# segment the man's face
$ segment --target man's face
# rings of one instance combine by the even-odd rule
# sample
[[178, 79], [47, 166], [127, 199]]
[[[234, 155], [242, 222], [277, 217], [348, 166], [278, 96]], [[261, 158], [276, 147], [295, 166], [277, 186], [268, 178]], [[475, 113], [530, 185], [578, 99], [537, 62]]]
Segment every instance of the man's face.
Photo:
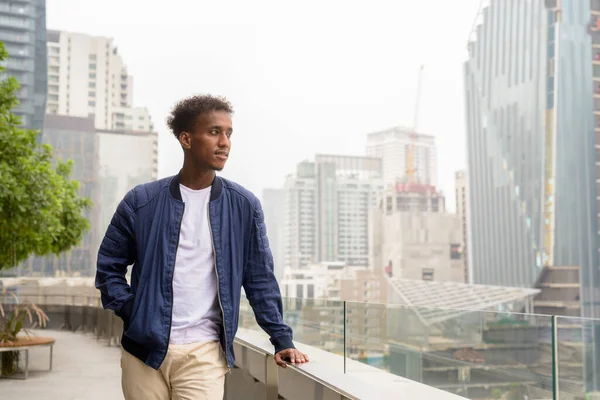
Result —
[[223, 169], [228, 158], [231, 146], [231, 142], [230, 137], [233, 131], [231, 115], [224, 111], [215, 111], [208, 113], [204, 113], [196, 117], [196, 122], [191, 132], [182, 132], [179, 138], [180, 142], [185, 152], [190, 156], [193, 163], [201, 169], [208, 169], [218, 171]]

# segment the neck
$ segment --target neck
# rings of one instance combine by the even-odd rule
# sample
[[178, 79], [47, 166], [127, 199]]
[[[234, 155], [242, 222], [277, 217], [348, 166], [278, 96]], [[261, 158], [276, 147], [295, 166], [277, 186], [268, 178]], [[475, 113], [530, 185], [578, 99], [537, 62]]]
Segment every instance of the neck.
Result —
[[193, 190], [199, 190], [204, 189], [212, 185], [214, 179], [216, 175], [215, 171], [210, 169], [200, 169], [195, 166], [191, 163], [184, 160], [184, 165], [180, 172], [180, 184], [181, 184]]

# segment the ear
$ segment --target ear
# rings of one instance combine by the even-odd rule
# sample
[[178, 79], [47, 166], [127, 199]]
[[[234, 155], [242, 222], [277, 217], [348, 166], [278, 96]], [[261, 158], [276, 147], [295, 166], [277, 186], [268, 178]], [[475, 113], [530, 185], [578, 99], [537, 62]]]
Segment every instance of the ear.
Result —
[[183, 149], [190, 149], [191, 147], [191, 134], [188, 132], [184, 131], [183, 130], [179, 136], [179, 142]]

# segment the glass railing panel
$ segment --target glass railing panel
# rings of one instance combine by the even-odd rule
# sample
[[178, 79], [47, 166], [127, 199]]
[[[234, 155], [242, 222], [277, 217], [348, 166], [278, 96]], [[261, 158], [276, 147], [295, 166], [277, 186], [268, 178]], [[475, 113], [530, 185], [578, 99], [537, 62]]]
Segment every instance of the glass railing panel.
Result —
[[471, 399], [552, 399], [552, 318], [548, 316], [502, 312], [475, 312], [348, 302], [347, 307], [346, 332], [347, 354], [346, 373], [359, 375], [365, 372], [359, 363], [367, 364], [394, 374]]
[[[283, 298], [284, 322], [292, 328], [295, 342], [314, 347], [343, 357], [344, 347], [344, 302], [318, 299]], [[242, 298], [240, 310], [239, 328], [249, 329], [260, 332], [264, 332], [257, 323], [249, 303], [246, 298]], [[340, 357], [339, 363], [335, 363], [335, 368], [341, 368], [344, 359]]]
[[556, 333], [557, 341], [555, 349], [557, 363], [556, 363], [558, 394], [558, 399], [591, 399], [600, 398], [600, 319], [587, 319], [567, 317], [556, 317]]

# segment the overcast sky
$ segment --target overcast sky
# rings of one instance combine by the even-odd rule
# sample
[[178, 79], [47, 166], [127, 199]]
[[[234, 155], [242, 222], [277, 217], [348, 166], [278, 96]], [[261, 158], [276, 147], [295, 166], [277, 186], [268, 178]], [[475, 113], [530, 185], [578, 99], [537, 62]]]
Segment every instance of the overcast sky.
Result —
[[198, 92], [228, 96], [236, 109], [231, 157], [222, 175], [240, 183], [260, 196], [263, 188], [281, 186], [286, 175], [294, 172], [297, 163], [318, 153], [364, 155], [367, 133], [399, 125], [412, 125], [419, 65], [425, 65], [419, 131], [436, 136], [438, 152], [438, 177], [450, 208], [454, 209], [454, 172], [466, 166], [462, 65], [466, 57], [466, 44], [480, 0], [428, 0], [353, 1], [349, 0], [306, 0], [299, 2], [248, 0], [229, 1], [173, 0], [47, 0], [47, 25], [49, 29], [73, 31], [113, 38], [134, 80], [134, 104], [149, 108], [159, 135], [159, 173], [160, 177], [177, 173], [182, 163], [181, 150], [164, 122], [173, 102]]

